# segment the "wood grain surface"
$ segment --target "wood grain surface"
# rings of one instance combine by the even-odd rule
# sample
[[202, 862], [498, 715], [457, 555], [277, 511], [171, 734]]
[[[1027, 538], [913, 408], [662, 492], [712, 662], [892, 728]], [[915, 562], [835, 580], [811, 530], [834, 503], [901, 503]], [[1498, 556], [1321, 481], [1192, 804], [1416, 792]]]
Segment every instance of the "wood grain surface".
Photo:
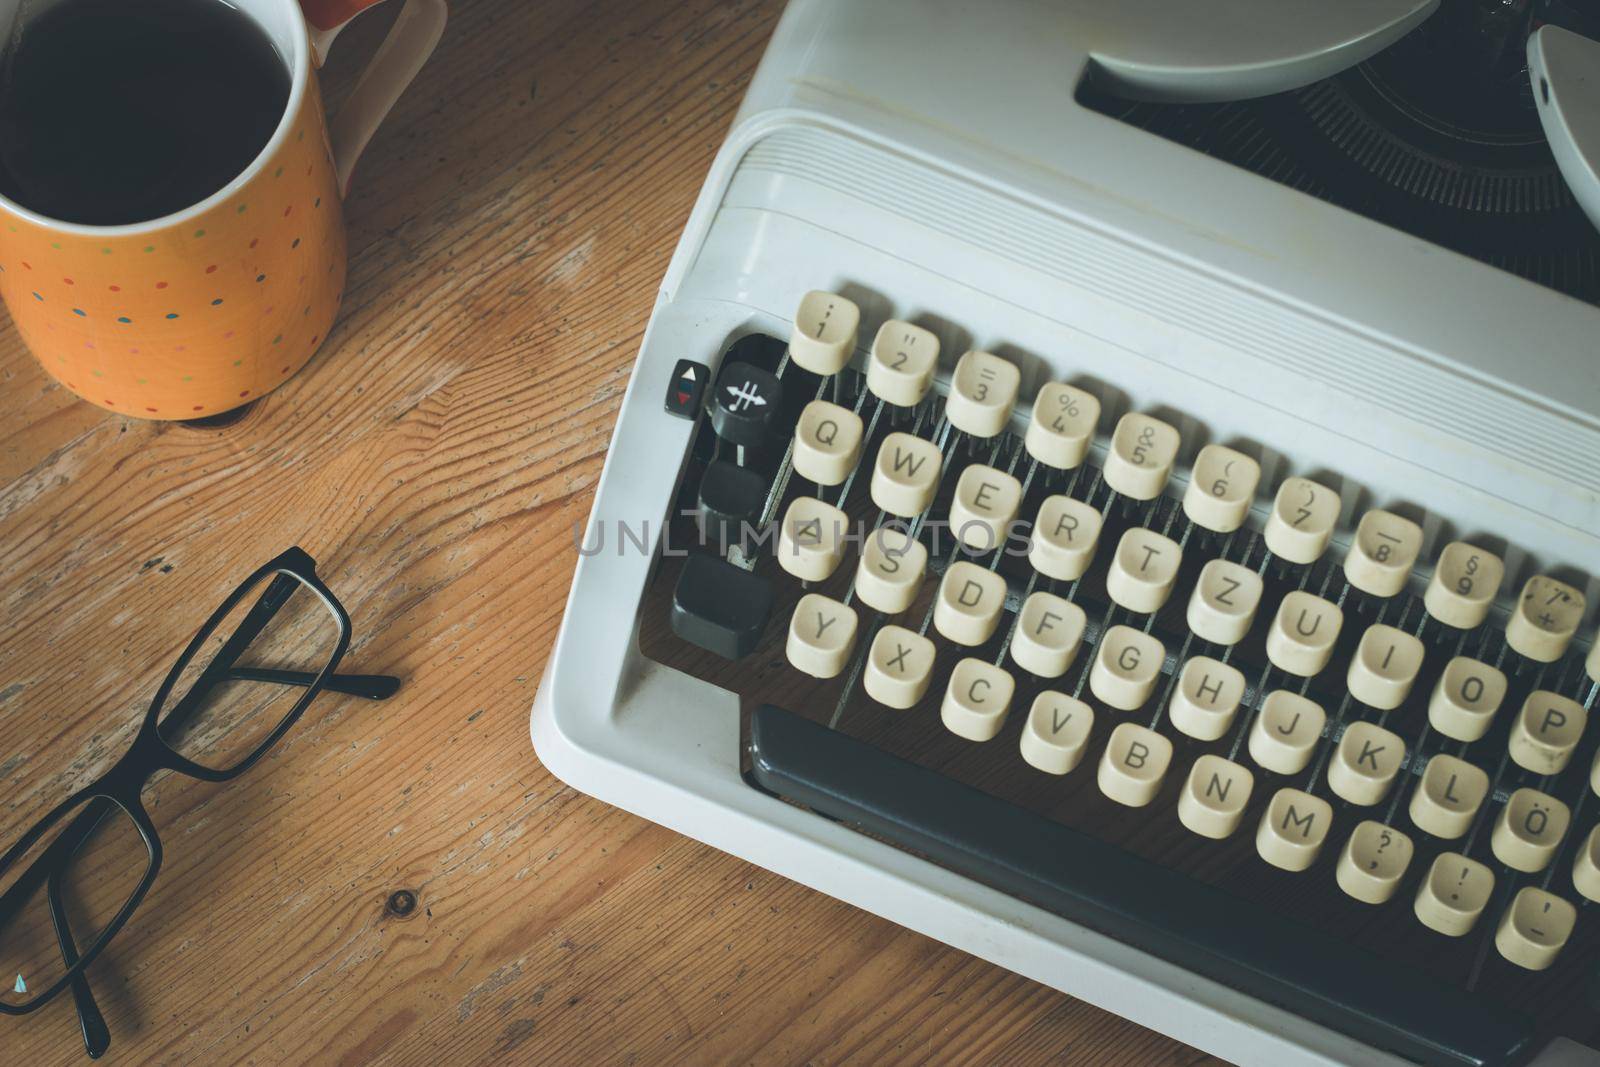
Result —
[[[1198, 1063], [1199, 1053], [566, 789], [537, 762], [528, 739], [528, 711], [561, 617], [582, 522], [655, 292], [699, 185], [777, 18], [778, 3], [459, 0], [442, 47], [367, 152], [348, 206], [353, 260], [342, 322], [309, 367], [231, 426], [209, 429], [126, 420], [77, 401], [40, 372], [8, 324], [0, 329], [0, 838], [6, 839], [121, 753], [161, 676], [205, 614], [251, 569], [293, 543], [306, 547], [352, 615], [356, 634], [345, 669], [398, 673], [403, 693], [384, 705], [325, 695], [268, 760], [228, 787], [158, 777], [144, 797], [167, 851], [153, 894], [89, 975], [114, 1033], [108, 1063]], [[25, 1019], [0, 1018], [0, 1061], [38, 1066], [84, 1060], [69, 997]], [[365, 15], [341, 40], [325, 76], [335, 106], [393, 15]], [[402, 888], [420, 899], [409, 918], [386, 915], [385, 901]]]

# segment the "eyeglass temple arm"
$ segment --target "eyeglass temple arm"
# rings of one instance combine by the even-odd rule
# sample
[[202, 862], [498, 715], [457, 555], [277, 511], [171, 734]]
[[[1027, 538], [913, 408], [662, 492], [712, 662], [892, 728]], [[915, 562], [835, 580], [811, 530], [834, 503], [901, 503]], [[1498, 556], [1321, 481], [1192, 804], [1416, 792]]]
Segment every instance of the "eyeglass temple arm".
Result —
[[[235, 661], [267, 624], [298, 586], [297, 579], [279, 574], [266, 589], [236, 630], [207, 666], [190, 690], [161, 722], [159, 729], [164, 738], [181, 728], [199, 706], [201, 696], [222, 679], [249, 680], [297, 686], [309, 686], [315, 681], [317, 673], [235, 666]], [[324, 688], [331, 692], [382, 701], [393, 696], [400, 686], [400, 680], [391, 676], [376, 675], [334, 674], [326, 679]]]
[[183, 727], [201, 706], [201, 698], [231, 670], [238, 657], [260, 633], [298, 586], [298, 578], [279, 573], [271, 581], [233, 632], [204, 669], [188, 691], [161, 721], [157, 731], [166, 739]]
[[[85, 974], [81, 971], [73, 976], [70, 986], [80, 1023], [86, 1054], [92, 1059], [98, 1059], [108, 1050], [110, 1043], [109, 1029], [94, 997]], [[52, 871], [48, 883], [47, 891], [52, 920], [65, 966], [69, 971], [77, 965], [79, 958], [78, 950], [71, 933], [61, 889], [61, 866]]]
[[[348, 674], [334, 674], [326, 678], [325, 691], [375, 700], [384, 700], [394, 695], [401, 685], [400, 678], [384, 675]], [[231, 667], [227, 674], [228, 679], [264, 682], [303, 687], [311, 685], [317, 678], [317, 673], [250, 667]]]

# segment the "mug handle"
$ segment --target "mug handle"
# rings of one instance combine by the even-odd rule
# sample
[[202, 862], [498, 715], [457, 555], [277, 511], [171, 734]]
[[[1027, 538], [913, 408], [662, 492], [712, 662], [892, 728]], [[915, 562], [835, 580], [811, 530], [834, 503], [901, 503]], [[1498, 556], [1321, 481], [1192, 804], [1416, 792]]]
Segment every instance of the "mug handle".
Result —
[[[341, 198], [347, 194], [355, 164], [374, 133], [437, 46], [448, 18], [445, 0], [405, 0], [403, 9], [347, 100], [329, 123], [329, 135]], [[380, 0], [299, 0], [308, 24], [315, 65], [321, 68], [336, 36], [356, 15]]]

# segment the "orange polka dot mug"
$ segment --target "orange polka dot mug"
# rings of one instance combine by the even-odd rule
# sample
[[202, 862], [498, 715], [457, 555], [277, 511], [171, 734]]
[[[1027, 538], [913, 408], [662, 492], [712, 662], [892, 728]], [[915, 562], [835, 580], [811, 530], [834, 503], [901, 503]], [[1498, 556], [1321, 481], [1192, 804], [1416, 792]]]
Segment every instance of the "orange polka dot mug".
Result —
[[[21, 337], [46, 370], [78, 396], [111, 411], [149, 419], [190, 419], [216, 414], [249, 402], [278, 386], [307, 362], [331, 329], [342, 298], [346, 273], [346, 243], [341, 201], [357, 157], [441, 38], [446, 15], [445, 0], [409, 0], [347, 103], [330, 123], [325, 118], [315, 71], [341, 27], [376, 0], [229, 0], [260, 24], [289, 68], [290, 88], [286, 110], [267, 144], [244, 172], [202, 202], [150, 222], [109, 227], [67, 223], [40, 215], [0, 195], [0, 294]], [[22, 0], [0, 0], [0, 26], [10, 22]]]

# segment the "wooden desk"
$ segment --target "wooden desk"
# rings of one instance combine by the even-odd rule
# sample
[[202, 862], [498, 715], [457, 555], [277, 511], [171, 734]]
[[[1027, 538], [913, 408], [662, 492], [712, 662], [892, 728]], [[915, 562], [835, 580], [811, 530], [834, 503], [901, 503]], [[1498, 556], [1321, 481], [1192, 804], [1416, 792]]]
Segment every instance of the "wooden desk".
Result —
[[[229, 787], [160, 778], [145, 796], [168, 853], [153, 894], [90, 975], [114, 1035], [108, 1062], [278, 1063], [609, 1062], [1196, 1062], [1198, 1053], [580, 795], [541, 768], [528, 741], [528, 711], [558, 625], [574, 561], [573, 532], [588, 510], [620, 398], [670, 252], [778, 13], [778, 3], [458, 1], [442, 48], [367, 152], [350, 203], [352, 277], [341, 324], [309, 367], [226, 429], [131, 421], [78, 402], [43, 376], [8, 325], [0, 330], [0, 789], [0, 838], [121, 753], [163, 673], [212, 606], [251, 569], [293, 543], [306, 547], [355, 620], [347, 669], [399, 673], [406, 689], [384, 706], [325, 695], [269, 759]], [[0, 1018], [6, 1063], [82, 1063], [70, 997], [24, 1019]], [[364, 16], [341, 42], [327, 76], [336, 101], [392, 15]], [[386, 915], [385, 902], [400, 888], [420, 898], [409, 919]]]

